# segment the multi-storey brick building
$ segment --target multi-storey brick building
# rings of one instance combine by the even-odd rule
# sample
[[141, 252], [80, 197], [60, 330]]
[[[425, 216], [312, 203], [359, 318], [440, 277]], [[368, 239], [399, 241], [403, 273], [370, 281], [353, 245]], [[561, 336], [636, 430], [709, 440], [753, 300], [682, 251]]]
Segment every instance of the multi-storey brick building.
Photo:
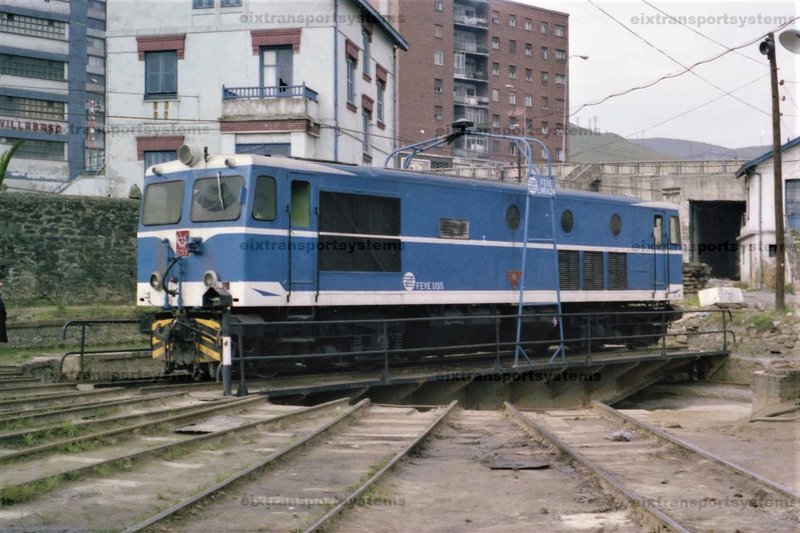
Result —
[[[553, 161], [563, 160], [564, 109], [567, 104], [568, 14], [505, 0], [390, 0], [386, 7], [391, 19], [409, 42], [410, 50], [398, 57], [398, 128], [402, 144], [429, 138], [438, 133], [446, 133], [454, 119], [465, 118], [496, 133], [521, 135], [525, 126], [528, 134], [546, 143]], [[516, 147], [509, 141], [488, 141], [484, 138], [467, 137], [458, 140], [453, 147], [437, 150], [432, 158], [434, 165], [448, 165], [462, 158], [510, 162], [517, 162]], [[534, 155], [539, 161], [544, 156], [538, 149]]]

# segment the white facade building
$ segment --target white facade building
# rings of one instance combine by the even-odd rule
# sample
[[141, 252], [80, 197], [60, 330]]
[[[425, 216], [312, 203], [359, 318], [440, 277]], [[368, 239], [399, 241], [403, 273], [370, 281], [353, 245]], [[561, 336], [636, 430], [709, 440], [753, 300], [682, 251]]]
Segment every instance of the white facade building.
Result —
[[276, 0], [205, 0], [161, 1], [111, 2], [108, 8], [108, 189], [112, 196], [126, 196], [132, 185], [140, 185], [147, 166], [176, 158], [176, 150], [182, 143], [208, 148], [209, 153], [252, 153], [310, 158], [379, 166], [395, 147], [395, 49], [408, 49], [404, 38], [365, 0], [280, 1]]
[[[741, 229], [739, 240], [741, 267], [741, 280], [745, 282], [752, 288], [775, 287], [775, 244], [774, 159], [771, 151], [743, 165], [735, 175], [745, 178], [747, 187], [747, 204], [745, 221]], [[797, 263], [793, 263], [793, 235], [800, 235], [800, 136], [781, 146], [785, 226], [787, 234], [786, 273], [785, 278], [788, 285], [796, 275]]]

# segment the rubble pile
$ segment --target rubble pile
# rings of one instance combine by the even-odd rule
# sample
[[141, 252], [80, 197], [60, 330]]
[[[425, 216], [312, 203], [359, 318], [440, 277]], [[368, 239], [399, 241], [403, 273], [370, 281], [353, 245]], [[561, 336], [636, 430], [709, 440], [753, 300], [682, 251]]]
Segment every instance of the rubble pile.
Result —
[[704, 263], [683, 263], [683, 285], [685, 294], [691, 294], [696, 293], [700, 290], [704, 289], [707, 285], [711, 275], [711, 267]]

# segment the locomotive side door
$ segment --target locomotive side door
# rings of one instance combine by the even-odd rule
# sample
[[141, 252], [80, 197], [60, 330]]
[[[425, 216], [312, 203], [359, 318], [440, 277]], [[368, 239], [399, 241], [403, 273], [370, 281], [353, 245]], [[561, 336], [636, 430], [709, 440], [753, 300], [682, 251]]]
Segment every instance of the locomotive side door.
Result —
[[317, 279], [317, 211], [314, 175], [306, 173], [290, 172], [288, 178], [290, 189], [290, 196], [286, 209], [288, 219], [287, 250], [288, 274], [288, 287], [287, 302], [293, 301], [293, 294], [301, 292], [308, 294], [316, 291]]
[[666, 291], [668, 288], [668, 268], [669, 252], [667, 242], [665, 219], [666, 221], [665, 212], [660, 211], [653, 215], [653, 225], [652, 229], [653, 241], [653, 264], [654, 294], [659, 291]]

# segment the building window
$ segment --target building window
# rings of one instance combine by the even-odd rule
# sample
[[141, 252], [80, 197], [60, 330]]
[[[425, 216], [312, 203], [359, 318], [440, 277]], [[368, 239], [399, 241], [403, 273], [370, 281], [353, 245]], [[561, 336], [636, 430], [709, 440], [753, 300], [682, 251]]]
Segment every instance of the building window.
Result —
[[558, 111], [563, 111], [564, 109], [564, 99], [556, 99], [555, 104], [555, 109]]
[[524, 24], [524, 29], [527, 31], [532, 31], [532, 19], [528, 18], [526, 18]]
[[515, 40], [509, 40], [509, 53], [511, 54], [515, 54], [516, 52], [516, 46], [517, 44]]
[[441, 79], [434, 79], [434, 92], [440, 95], [443, 91], [443, 80]]
[[500, 116], [497, 114], [493, 114], [492, 117], [492, 127], [497, 128], [501, 127], [500, 126]]
[[515, 65], [509, 65], [509, 78], [512, 79], [516, 79], [517, 75], [517, 70]]
[[168, 150], [164, 151], [144, 151], [143, 155], [144, 161], [144, 167], [145, 171], [152, 166], [159, 164], [177, 160], [177, 152], [173, 150], [171, 151]]
[[177, 51], [170, 51], [148, 52], [145, 55], [145, 97], [161, 97], [176, 96], [177, 92]]
[[443, 38], [443, 26], [439, 24], [435, 24], [434, 27], [434, 37], [437, 38]]
[[554, 131], [557, 136], [562, 136], [564, 133], [564, 129], [563, 124], [557, 123], [555, 126]]
[[356, 60], [348, 55], [346, 62], [347, 72], [347, 100], [348, 104], [355, 106], [355, 96], [356, 95], [355, 82]]
[[370, 78], [370, 70], [371, 66], [370, 62], [371, 50], [371, 40], [372, 36], [368, 31], [364, 30], [362, 32], [363, 53], [362, 68], [362, 73], [365, 77]]
[[516, 155], [517, 152], [516, 145], [515, 143], [510, 143], [509, 146], [509, 154], [512, 155]]
[[558, 49], [556, 49], [555, 52], [555, 59], [560, 62], [565, 62], [567, 59], [566, 51]]
[[525, 80], [528, 82], [532, 82], [532, 69], [528, 68], [526, 68], [525, 71]]
[[547, 135], [548, 133], [549, 126], [547, 121], [542, 121], [541, 124], [541, 134], [543, 135]]
[[524, 97], [524, 106], [527, 107], [532, 107], [532, 102], [533, 96], [529, 94], [526, 94]]
[[443, 61], [444, 55], [442, 51], [437, 49], [434, 53], [434, 64], [439, 66], [443, 65]]
[[25, 139], [5, 137], [0, 137], [0, 143], [12, 145], [17, 142], [24, 140], [24, 142], [19, 148], [15, 154], [15, 158], [26, 159], [37, 159], [61, 161], [66, 160], [65, 151], [66, 143], [62, 142]]
[[540, 32], [543, 34], [547, 34], [548, 32], [548, 23], [546, 22], [541, 22], [540, 25]]
[[565, 160], [564, 156], [564, 152], [561, 148], [557, 148], [556, 151], [556, 160], [564, 162]]
[[101, 69], [105, 68], [105, 61], [103, 57], [95, 56], [88, 56], [88, 61], [87, 65], [92, 68]]
[[499, 96], [499, 89], [492, 89], [492, 101], [495, 102], [499, 102], [500, 97]]
[[9, 13], [0, 13], [0, 32], [14, 33], [24, 35], [46, 38], [63, 40], [67, 38], [66, 33], [66, 23], [59, 21], [35, 17]]
[[434, 10], [438, 12], [442, 12], [443, 11], [443, 7], [442, 0], [434, 0]]
[[439, 121], [443, 120], [443, 106], [436, 105], [435, 107], [434, 105], [434, 119], [438, 121]]
[[532, 51], [533, 45], [530, 43], [525, 43], [525, 47], [524, 52], [525, 55], [531, 57], [532, 55]]
[[105, 51], [105, 40], [101, 38], [88, 36], [87, 39], [87, 47], [95, 49], [101, 51]]
[[276, 87], [285, 88], [293, 85], [293, 61], [294, 55], [292, 47], [265, 47], [261, 49], [262, 75], [261, 83], [263, 87]]
[[65, 120], [66, 105], [62, 102], [16, 97], [6, 96], [0, 95], [0, 115], [15, 117], [61, 121]]
[[500, 74], [500, 64], [495, 62], [492, 65], [492, 72], [493, 76], [499, 76]]
[[242, 5], [242, 0], [221, 0], [221, 8], [237, 7], [241, 7]]
[[514, 91], [509, 91], [508, 98], [508, 103], [511, 105], [516, 105], [516, 92]]
[[515, 116], [511, 116], [509, 119], [509, 125], [512, 130], [516, 129], [519, 127], [518, 118]]
[[213, 8], [214, 6], [214, 0], [193, 0], [193, 9], [204, 9]]
[[363, 128], [362, 149], [364, 154], [369, 154], [371, 150], [371, 114], [367, 111], [363, 109], [362, 116]]
[[548, 59], [548, 48], [546, 47], [541, 47], [541, 59], [546, 60]]
[[65, 63], [60, 61], [54, 61], [21, 56], [5, 54], [0, 54], [0, 74], [61, 81], [65, 80]]
[[547, 110], [545, 109], [549, 109], [549, 101], [548, 97], [544, 96], [542, 96], [541, 99], [541, 108]]
[[377, 120], [379, 124], [385, 123], [385, 102], [386, 82], [379, 80], [377, 83]]
[[492, 143], [492, 152], [495, 153], [500, 153], [501, 145], [500, 141], [498, 140], [493, 140]]
[[541, 74], [541, 82], [546, 84], [547, 83], [549, 82], [549, 73], [545, 71], [542, 71]]
[[516, 16], [512, 14], [510, 15], [509, 16], [509, 26], [512, 27], [516, 27]]
[[499, 11], [492, 11], [491, 19], [493, 24], [499, 24], [500, 22], [500, 16]]
[[500, 41], [499, 37], [492, 37], [492, 49], [497, 50], [501, 49], [500, 48]]
[[560, 25], [556, 25], [554, 31], [554, 35], [557, 37], [563, 38], [565, 35], [565, 27]]
[[555, 81], [556, 85], [561, 86], [567, 85], [566, 84], [566, 76], [563, 74], [556, 74], [555, 77]]
[[246, 154], [268, 156], [282, 156], [287, 157], [291, 156], [291, 143], [237, 143], [235, 146], [235, 153], [240, 154]]

